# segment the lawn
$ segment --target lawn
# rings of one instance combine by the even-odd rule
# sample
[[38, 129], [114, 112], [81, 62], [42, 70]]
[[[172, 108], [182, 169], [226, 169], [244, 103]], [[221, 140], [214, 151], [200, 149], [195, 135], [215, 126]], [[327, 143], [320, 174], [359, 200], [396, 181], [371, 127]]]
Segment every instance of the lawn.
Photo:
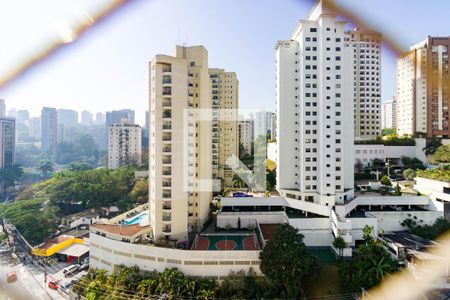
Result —
[[314, 299], [316, 298], [329, 296], [333, 295], [342, 294], [342, 291], [338, 279], [338, 267], [334, 264], [324, 264], [319, 279], [318, 277], [317, 281], [312, 278], [305, 279], [302, 284], [305, 295], [308, 299], [310, 298]]

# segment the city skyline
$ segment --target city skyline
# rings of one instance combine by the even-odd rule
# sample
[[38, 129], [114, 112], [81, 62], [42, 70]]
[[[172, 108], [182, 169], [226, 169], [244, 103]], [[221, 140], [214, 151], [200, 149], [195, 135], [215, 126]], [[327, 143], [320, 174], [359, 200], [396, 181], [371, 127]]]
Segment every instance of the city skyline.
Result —
[[[31, 70], [18, 80], [0, 91], [0, 97], [18, 109], [28, 109], [35, 116], [42, 106], [59, 107], [70, 107], [76, 110], [103, 111], [122, 108], [124, 103], [136, 112], [138, 124], [144, 124], [144, 113], [148, 105], [146, 87], [147, 76], [146, 67], [151, 57], [157, 53], [172, 52], [176, 44], [196, 45], [203, 44], [213, 53], [210, 58], [212, 67], [222, 67], [236, 71], [241, 81], [240, 98], [241, 108], [259, 107], [270, 110], [275, 109], [275, 81], [272, 74], [273, 48], [277, 40], [281, 37], [308, 11], [311, 1], [285, 1], [283, 8], [267, 1], [257, 6], [250, 2], [243, 5], [233, 1], [224, 6], [215, 2], [193, 1], [188, 4], [175, 1], [169, 4], [158, 1], [144, 3], [140, 2], [131, 4], [74, 43]], [[396, 41], [406, 51], [410, 45], [420, 42], [429, 35], [437, 36], [444, 35], [448, 20], [438, 17], [445, 12], [445, 4], [428, 7], [420, 2], [409, 14], [397, 15], [403, 5], [401, 1], [395, 3], [368, 1], [358, 6], [348, 0], [338, 2], [384, 34], [400, 38]], [[383, 46], [382, 57], [382, 99], [387, 99], [395, 94], [395, 58]], [[414, 24], [425, 8], [434, 18], [433, 22], [425, 22], [412, 33], [402, 29]], [[211, 36], [208, 24], [213, 24], [220, 10], [224, 30]], [[167, 23], [164, 17], [157, 16], [163, 10], [174, 11], [172, 23]], [[212, 13], [200, 18], [192, 18], [202, 6]], [[163, 25], [168, 29], [161, 33], [145, 28], [159, 28]], [[266, 34], [262, 35], [251, 34], [257, 28]], [[111, 83], [121, 82], [112, 89]], [[32, 18], [35, 23], [43, 20]], [[246, 27], [244, 23], [254, 25]], [[373, 16], [368, 18], [368, 11]], [[249, 16], [248, 10], [254, 12]], [[391, 7], [387, 12], [385, 7]]]

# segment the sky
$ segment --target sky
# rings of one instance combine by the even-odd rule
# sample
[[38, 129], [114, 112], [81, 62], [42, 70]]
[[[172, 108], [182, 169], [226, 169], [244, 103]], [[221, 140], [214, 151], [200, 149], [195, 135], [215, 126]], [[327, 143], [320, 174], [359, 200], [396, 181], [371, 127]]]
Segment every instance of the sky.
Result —
[[[209, 67], [217, 67], [236, 72], [239, 80], [239, 103], [241, 108], [262, 108], [275, 111], [275, 44], [277, 40], [288, 39], [298, 21], [305, 18], [314, 1], [304, 0], [140, 0], [130, 1], [117, 11], [76, 38], [71, 34], [70, 25], [79, 21], [91, 22], [90, 16], [100, 8], [114, 0], [18, 0], [12, 1], [0, 0], [0, 78], [11, 68], [30, 57], [47, 43], [62, 39], [66, 44], [8, 84], [0, 88], [0, 97], [6, 100], [7, 108], [28, 109], [32, 116], [38, 116], [43, 106], [74, 109], [80, 111], [86, 109], [94, 113], [123, 108], [135, 109], [137, 122], [143, 124], [145, 111], [148, 106], [148, 63], [154, 55], [162, 53], [172, 55], [176, 44], [193, 45], [203, 44], [209, 51]], [[375, 29], [390, 37], [404, 49], [430, 36], [450, 36], [450, 0], [434, 0], [432, 5], [422, 0], [336, 0], [339, 4], [356, 14]], [[382, 51], [382, 99], [385, 100], [395, 94], [395, 54], [384, 47]]]

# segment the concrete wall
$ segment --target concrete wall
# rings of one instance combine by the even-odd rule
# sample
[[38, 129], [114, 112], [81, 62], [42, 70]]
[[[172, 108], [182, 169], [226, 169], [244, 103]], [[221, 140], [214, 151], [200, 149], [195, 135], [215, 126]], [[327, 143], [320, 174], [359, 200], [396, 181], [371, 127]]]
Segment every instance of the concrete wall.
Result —
[[378, 220], [378, 229], [382, 229], [386, 232], [391, 231], [398, 231], [405, 230], [405, 227], [401, 226], [401, 222], [402, 222], [407, 218], [416, 216], [418, 220], [423, 220], [422, 224], [426, 224], [430, 225], [434, 223], [436, 219], [443, 216], [443, 211], [415, 211], [393, 212], [377, 212], [371, 211], [370, 214], [375, 216]]
[[242, 220], [241, 221], [241, 228], [246, 228], [249, 226], [254, 227], [257, 222], [261, 224], [278, 224], [287, 222], [287, 218], [284, 212], [280, 211], [281, 212], [239, 212], [241, 213], [233, 212], [222, 212], [217, 215], [217, 227], [223, 228], [227, 228], [227, 224], [232, 228], [238, 228], [238, 219]]
[[332, 240], [332, 236], [330, 226], [330, 218], [297, 218], [295, 219], [289, 219], [289, 224], [294, 227], [298, 229], [300, 233], [304, 235], [304, 241], [305, 245], [309, 247], [314, 246], [330, 246]]
[[259, 267], [259, 251], [199, 251], [183, 250], [150, 246], [146, 245], [132, 244], [113, 240], [91, 233], [90, 238], [90, 267], [104, 269], [111, 273], [120, 263], [126, 266], [132, 266], [137, 265], [140, 269], [151, 271], [156, 270], [161, 272], [168, 268], [176, 268], [188, 276], [213, 277], [224, 277], [229, 275], [230, 271], [248, 270], [252, 267], [257, 274], [261, 274]]

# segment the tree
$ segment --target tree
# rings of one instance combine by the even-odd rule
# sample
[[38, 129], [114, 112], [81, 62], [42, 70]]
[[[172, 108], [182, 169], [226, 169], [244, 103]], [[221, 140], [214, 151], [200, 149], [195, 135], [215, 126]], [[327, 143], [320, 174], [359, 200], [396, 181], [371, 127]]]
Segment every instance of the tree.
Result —
[[241, 174], [233, 174], [232, 180], [234, 188], [235, 187], [242, 188], [246, 185], [245, 184], [240, 175]]
[[402, 156], [401, 159], [402, 163], [405, 168], [410, 168], [414, 170], [421, 169], [421, 170], [426, 169], [426, 168], [422, 161], [417, 158], [413, 157]]
[[435, 163], [449, 163], [450, 161], [450, 150], [448, 146], [446, 145], [442, 145], [438, 147], [435, 152], [432, 156], [432, 161]]
[[390, 254], [383, 247], [380, 242], [373, 240], [368, 243], [360, 245], [357, 249], [355, 257], [353, 260], [348, 262], [344, 261], [339, 264], [338, 274], [342, 286], [346, 292], [360, 292], [361, 288], [368, 289], [377, 285], [387, 274], [395, 272], [399, 269], [398, 261], [392, 258]]
[[92, 169], [92, 166], [87, 163], [81, 162], [74, 162], [69, 164], [69, 170], [72, 171], [84, 171]]
[[366, 242], [367, 243], [371, 243], [374, 239], [374, 235], [373, 237], [374, 232], [374, 228], [373, 226], [365, 225], [365, 226], [362, 231], [363, 233], [363, 237]]
[[135, 198], [138, 203], [144, 203], [148, 201], [148, 197], [149, 187], [148, 178], [144, 178], [139, 180], [135, 183], [130, 195]]
[[402, 194], [401, 189], [398, 182], [397, 183], [395, 187], [394, 195], [397, 196], [401, 196]]
[[424, 151], [426, 155], [431, 155], [435, 153], [438, 148], [442, 145], [439, 139], [435, 136], [433, 136], [431, 141], [427, 144], [425, 148], [423, 148], [423, 152]]
[[392, 186], [392, 184], [389, 179], [387, 175], [384, 175], [381, 179], [381, 181], [380, 181], [382, 185], [387, 186]]
[[0, 183], [3, 184], [4, 188], [4, 192], [5, 192], [11, 187], [15, 186], [16, 183], [18, 179], [22, 177], [24, 173], [23, 169], [20, 165], [16, 164], [9, 166], [7, 166], [1, 170], [0, 168]]
[[347, 247], [347, 245], [345, 241], [341, 236], [338, 236], [334, 239], [333, 244], [334, 248], [338, 249], [339, 253], [339, 257], [341, 257], [342, 259], [343, 253], [343, 249]]
[[48, 177], [49, 173], [50, 173], [54, 170], [53, 167], [53, 163], [49, 160], [41, 160], [38, 165], [37, 168], [41, 173], [44, 178]]
[[372, 169], [379, 169], [377, 170], [385, 168], [385, 164], [384, 160], [376, 158], [372, 160]]
[[412, 169], [408, 168], [410, 169], [407, 169], [403, 171], [403, 175], [404, 175], [406, 179], [412, 181], [416, 176], [416, 172]]
[[382, 135], [385, 136], [390, 136], [394, 135], [395, 137], [396, 133], [396, 129], [394, 128], [386, 128], [382, 130]]
[[304, 236], [298, 232], [298, 230], [288, 224], [281, 224], [275, 231], [272, 237], [260, 254], [261, 263], [260, 268], [271, 284], [281, 291], [281, 297], [298, 298], [301, 292], [299, 287], [303, 276], [310, 275], [318, 275], [320, 271], [320, 267], [319, 260], [314, 256], [309, 253], [303, 241]]

